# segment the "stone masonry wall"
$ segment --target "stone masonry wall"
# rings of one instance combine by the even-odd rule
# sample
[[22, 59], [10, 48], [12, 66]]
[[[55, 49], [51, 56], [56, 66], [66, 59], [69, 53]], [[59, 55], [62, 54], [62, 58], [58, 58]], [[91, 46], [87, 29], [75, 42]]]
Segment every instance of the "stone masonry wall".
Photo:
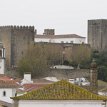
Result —
[[106, 43], [107, 39], [107, 20], [102, 19], [99, 19], [95, 20], [88, 20], [88, 43], [91, 45], [92, 49], [100, 51], [107, 51], [107, 41]]
[[1, 26], [0, 29], [0, 39], [3, 43], [4, 46], [6, 50], [6, 61], [7, 67], [11, 67], [15, 66], [13, 67], [17, 66], [18, 63], [21, 58], [26, 52], [27, 48], [32, 44], [33, 44], [34, 38], [34, 27], [32, 26], [27, 27], [29, 26]]

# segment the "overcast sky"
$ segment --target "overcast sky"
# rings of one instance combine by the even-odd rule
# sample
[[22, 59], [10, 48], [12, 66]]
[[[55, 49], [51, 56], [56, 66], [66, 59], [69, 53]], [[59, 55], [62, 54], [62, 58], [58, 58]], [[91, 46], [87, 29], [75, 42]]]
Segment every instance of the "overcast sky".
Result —
[[90, 19], [97, 19], [101, 18], [102, 19], [106, 19], [107, 17], [107, 0], [0, 0], [0, 25], [34, 25], [35, 27], [38, 31], [38, 33], [43, 33], [43, 29], [48, 28], [52, 28], [56, 29], [56, 34], [64, 34], [68, 33], [81, 35], [86, 37], [87, 35], [87, 20]]

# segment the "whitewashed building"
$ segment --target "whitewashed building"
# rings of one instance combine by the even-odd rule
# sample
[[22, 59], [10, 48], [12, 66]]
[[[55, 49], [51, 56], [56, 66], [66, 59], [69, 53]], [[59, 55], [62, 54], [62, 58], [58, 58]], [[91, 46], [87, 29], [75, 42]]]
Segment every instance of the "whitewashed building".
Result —
[[99, 96], [100, 95], [107, 96], [107, 86], [106, 88], [98, 91]]
[[0, 43], [0, 74], [4, 74], [5, 72], [5, 48], [4, 48], [2, 43]]
[[16, 93], [17, 84], [16, 83], [14, 80], [6, 80], [0, 79], [0, 100], [8, 103], [13, 103], [13, 100], [9, 98], [11, 97], [15, 97]]
[[46, 86], [43, 86], [45, 87], [31, 92], [28, 92], [28, 93], [21, 96], [14, 97], [12, 98], [14, 101], [14, 107], [58, 107], [56, 106], [61, 107], [107, 107], [106, 100], [107, 102], [107, 98], [106, 98], [103, 96], [99, 96], [90, 92], [87, 90], [75, 85], [68, 82], [64, 80], [62, 80], [55, 83], [51, 84], [50, 84]]
[[66, 34], [64, 35], [36, 35], [35, 38], [35, 43], [43, 42], [48, 43], [69, 43], [80, 44], [85, 43], [85, 39], [87, 38], [83, 37], [82, 37], [78, 35], [74, 34]]
[[34, 38], [35, 43], [43, 42], [44, 43], [70, 43], [79, 44], [86, 43], [86, 38], [75, 34], [67, 34], [55, 35], [55, 30], [53, 29], [45, 29], [43, 35], [37, 34], [35, 36], [35, 40]]

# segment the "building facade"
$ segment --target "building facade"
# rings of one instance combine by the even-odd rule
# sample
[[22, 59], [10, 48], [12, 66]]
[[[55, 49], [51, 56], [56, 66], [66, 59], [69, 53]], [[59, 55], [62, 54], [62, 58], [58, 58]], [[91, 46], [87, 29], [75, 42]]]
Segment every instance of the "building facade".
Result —
[[11, 103], [12, 105], [13, 101], [13, 100], [9, 98], [11, 97], [15, 97], [16, 93], [16, 88], [18, 87], [17, 83], [13, 80], [12, 79], [8, 79], [8, 77], [4, 76], [2, 77], [0, 77], [0, 101], [5, 101], [3, 102]]
[[29, 47], [34, 41], [34, 27], [32, 26], [1, 26], [0, 29], [0, 39], [3, 44], [4, 47], [6, 51], [6, 63], [7, 67], [16, 67], [19, 61], [26, 52], [26, 51]]
[[98, 101], [100, 100], [44, 100], [46, 101], [40, 100], [35, 101], [37, 100], [29, 100], [25, 101], [27, 100], [23, 100], [19, 101], [19, 102], [18, 106], [13, 106], [16, 107], [26, 107], [24, 106], [28, 107], [32, 106], [33, 107], [37, 106], [35, 107], [58, 107], [56, 106], [60, 107], [107, 107], [107, 106], [105, 106], [106, 104], [106, 102], [103, 102], [103, 100]]
[[93, 50], [102, 51], [107, 51], [107, 19], [99, 19], [95, 20], [88, 20], [88, 42], [91, 46]]
[[4, 74], [5, 72], [5, 48], [4, 48], [2, 43], [0, 43], [0, 74]]
[[73, 44], [79, 44], [86, 43], [85, 40], [87, 38], [74, 34], [67, 34], [55, 35], [55, 30], [53, 29], [45, 29], [43, 35], [36, 34], [35, 37], [35, 43], [41, 42], [50, 43], [73, 43], [71, 44], [75, 43]]
[[91, 93], [91, 92], [76, 85], [70, 83], [64, 80], [60, 81], [59, 81], [52, 84], [47, 84], [49, 85], [45, 86], [44, 87], [34, 91], [28, 92], [28, 93], [21, 96], [14, 97], [12, 98], [14, 101], [14, 107], [24, 107], [24, 106], [28, 107], [32, 106], [33, 107], [37, 106], [38, 107], [57, 107], [55, 106], [64, 107], [91, 107], [89, 106], [94, 107], [107, 107], [106, 103], [107, 99], [106, 97], [96, 95], [96, 94]]

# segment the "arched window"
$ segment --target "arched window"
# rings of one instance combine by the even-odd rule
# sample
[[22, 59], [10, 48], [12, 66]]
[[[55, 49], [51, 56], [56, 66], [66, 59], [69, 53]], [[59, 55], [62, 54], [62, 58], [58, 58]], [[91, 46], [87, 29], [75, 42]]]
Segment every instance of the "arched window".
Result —
[[3, 91], [3, 96], [6, 96], [6, 91]]

